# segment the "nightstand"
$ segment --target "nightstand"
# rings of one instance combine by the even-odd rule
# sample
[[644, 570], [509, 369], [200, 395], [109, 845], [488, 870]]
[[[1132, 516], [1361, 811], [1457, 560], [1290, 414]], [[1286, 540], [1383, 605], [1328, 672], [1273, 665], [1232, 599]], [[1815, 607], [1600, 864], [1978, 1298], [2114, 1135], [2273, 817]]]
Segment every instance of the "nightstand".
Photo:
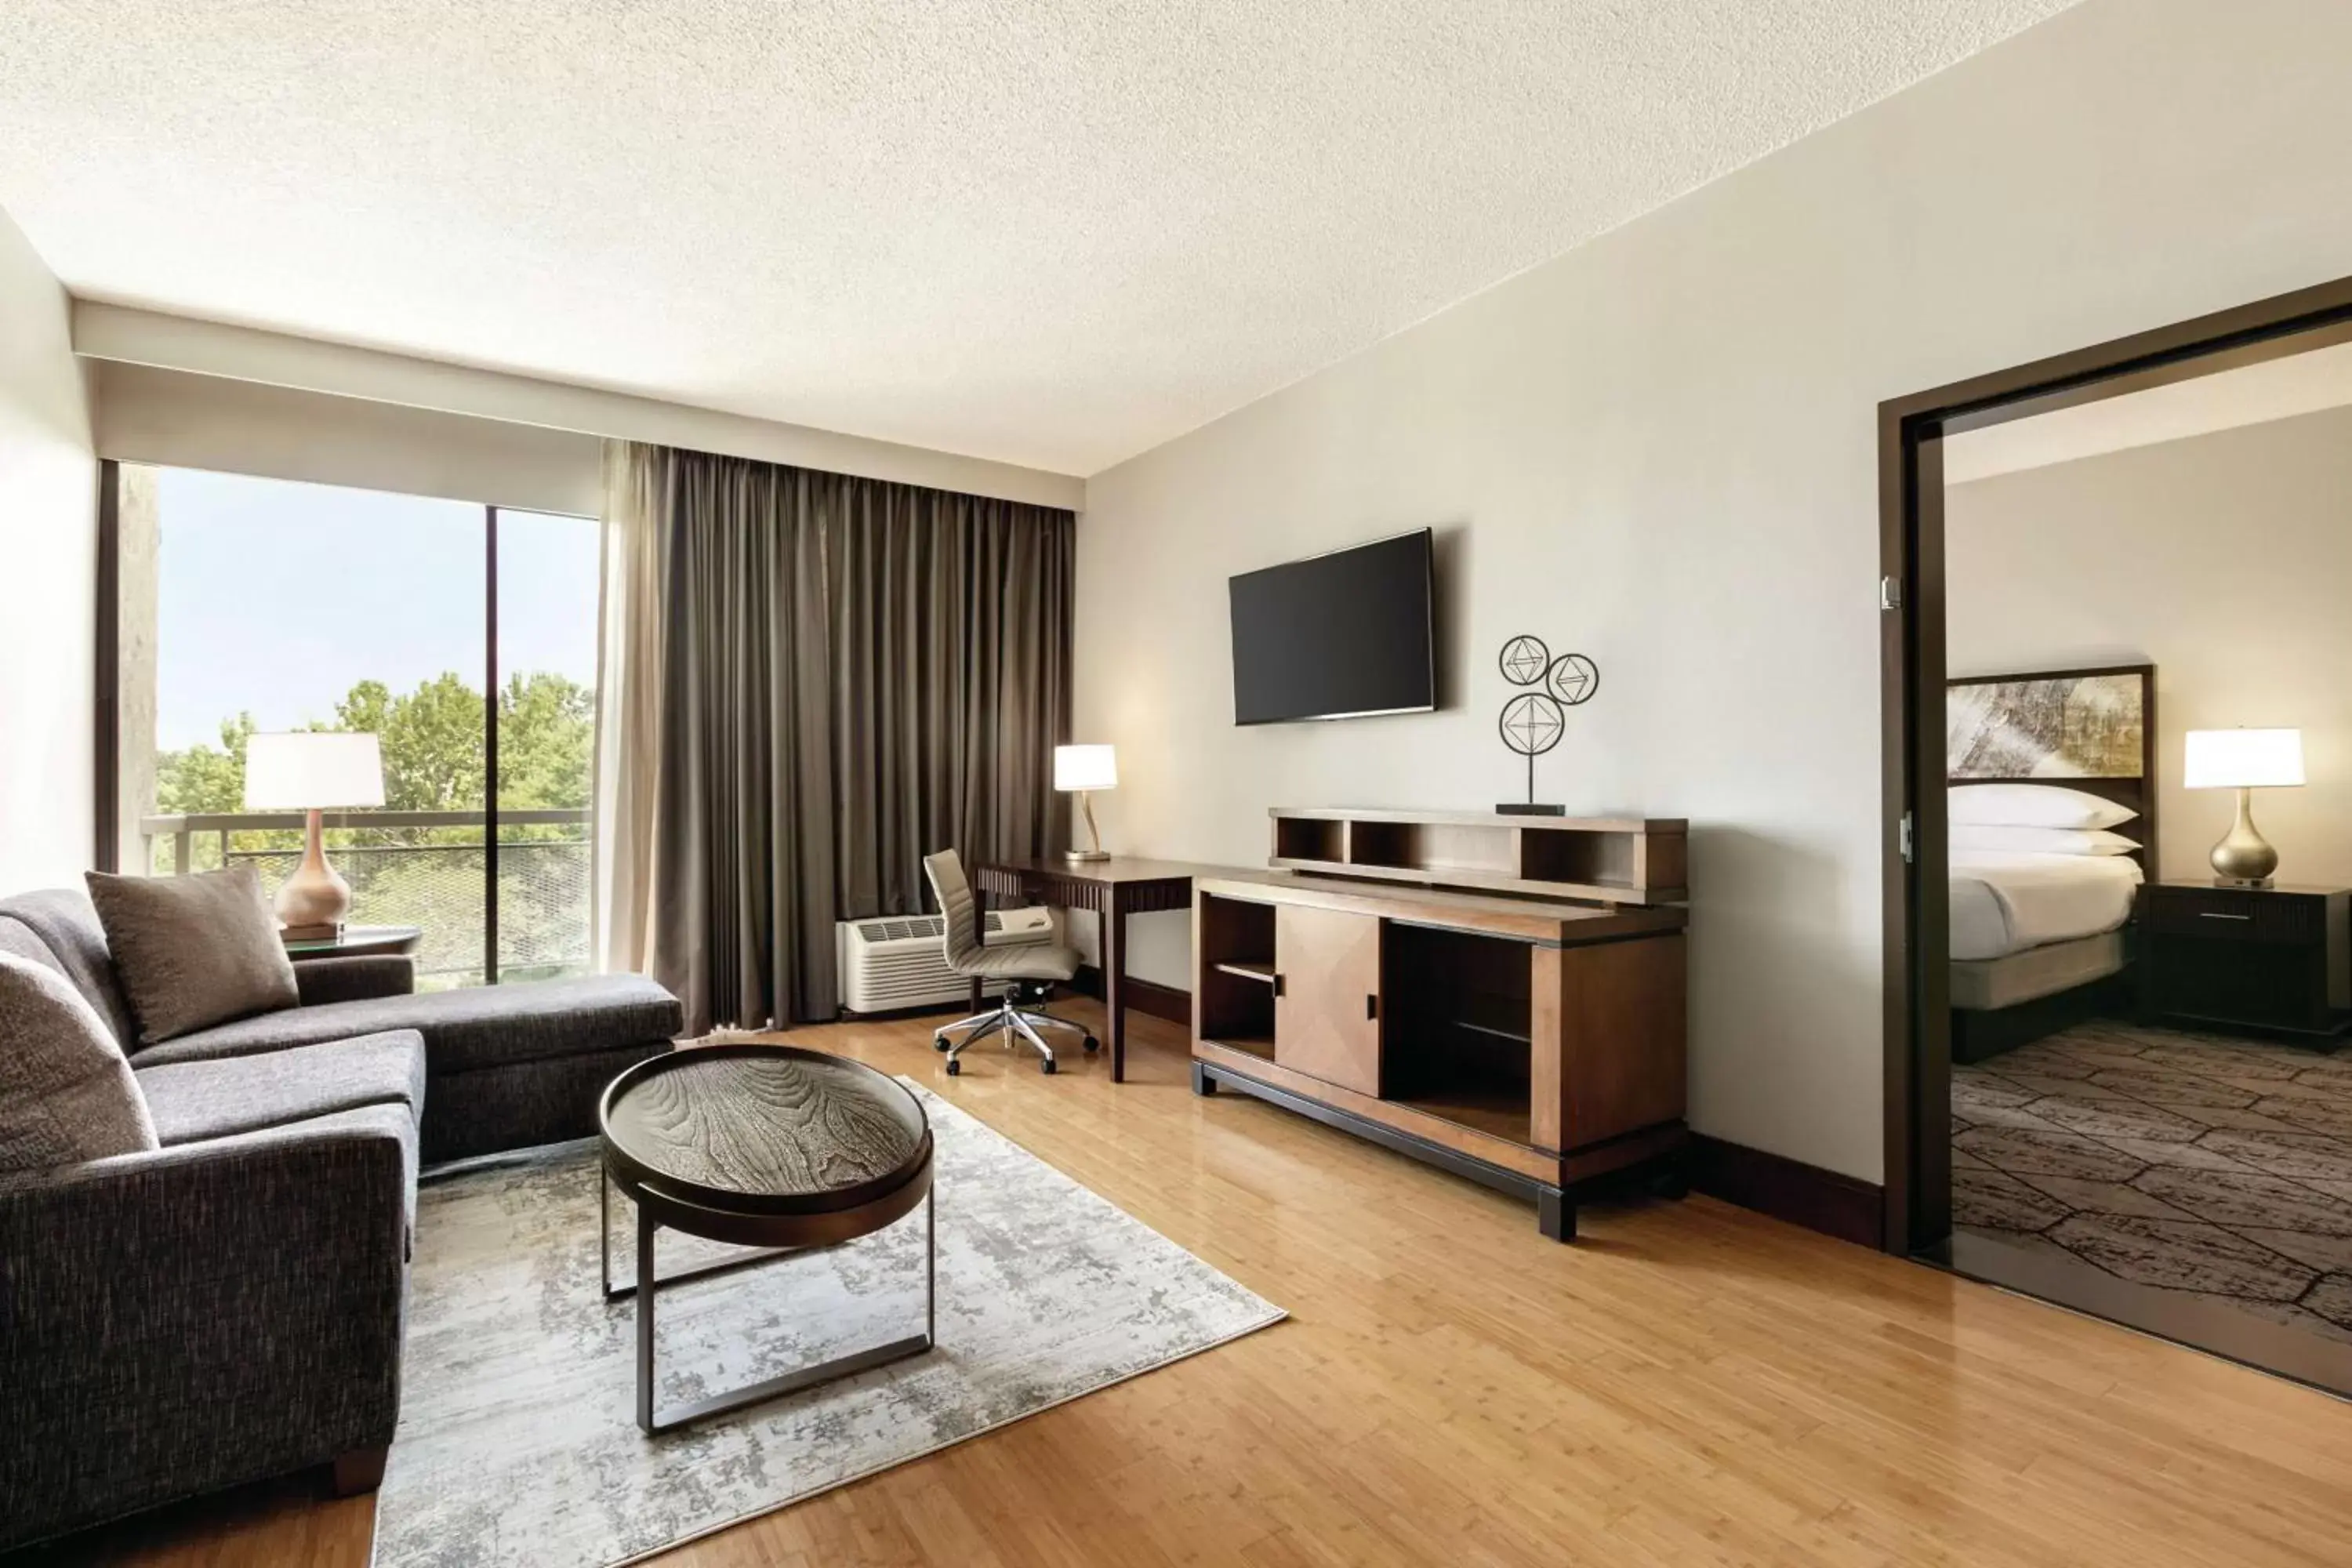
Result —
[[2269, 889], [2222, 888], [2209, 881], [2163, 881], [2144, 886], [2139, 896], [2139, 995], [2142, 1011], [2153, 1017], [2196, 1025], [2236, 1026], [2328, 1040], [2352, 1026], [2352, 889], [2282, 884]]

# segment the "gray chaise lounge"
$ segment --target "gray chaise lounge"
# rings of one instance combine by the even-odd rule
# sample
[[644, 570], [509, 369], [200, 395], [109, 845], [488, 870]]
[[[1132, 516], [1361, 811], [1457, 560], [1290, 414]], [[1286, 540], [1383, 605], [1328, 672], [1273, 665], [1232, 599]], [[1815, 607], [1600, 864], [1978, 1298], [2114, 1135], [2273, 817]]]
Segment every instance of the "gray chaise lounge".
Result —
[[331, 1462], [341, 1490], [367, 1489], [378, 1479], [397, 1420], [402, 1325], [418, 1164], [590, 1134], [600, 1089], [626, 1064], [667, 1049], [683, 1022], [677, 1002], [650, 980], [622, 976], [413, 995], [407, 959], [321, 960], [296, 966], [303, 1005], [205, 1030], [142, 1050], [89, 900], [77, 890], [0, 899], [0, 948], [47, 964], [69, 978], [125, 1045], [163, 1146], [159, 1150], [0, 1179], [0, 1550], [187, 1495]]

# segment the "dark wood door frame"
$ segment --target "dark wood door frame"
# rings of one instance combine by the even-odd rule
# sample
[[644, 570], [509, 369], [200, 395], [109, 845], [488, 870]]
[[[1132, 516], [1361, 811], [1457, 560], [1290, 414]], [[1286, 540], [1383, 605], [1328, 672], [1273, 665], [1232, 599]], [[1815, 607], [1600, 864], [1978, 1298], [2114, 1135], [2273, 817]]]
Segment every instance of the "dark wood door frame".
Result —
[[1943, 716], [1947, 658], [1942, 441], [1949, 436], [2352, 340], [2352, 279], [2346, 279], [1882, 403], [1879, 407], [1882, 636], [1885, 1127], [1884, 1247], [1907, 1255], [1940, 1247], [1950, 1233], [1948, 932]]

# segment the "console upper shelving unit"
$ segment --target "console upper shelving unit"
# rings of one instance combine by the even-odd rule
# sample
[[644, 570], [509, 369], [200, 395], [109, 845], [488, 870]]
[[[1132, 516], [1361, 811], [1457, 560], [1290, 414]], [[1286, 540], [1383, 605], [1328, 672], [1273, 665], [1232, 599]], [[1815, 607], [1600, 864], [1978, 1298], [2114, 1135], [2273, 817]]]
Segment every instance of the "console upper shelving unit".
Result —
[[1679, 902], [1686, 897], [1686, 822], [1683, 819], [1582, 818], [1481, 812], [1443, 812], [1326, 807], [1272, 807], [1272, 868], [1305, 872], [1487, 890], [1525, 896], [1637, 905]]

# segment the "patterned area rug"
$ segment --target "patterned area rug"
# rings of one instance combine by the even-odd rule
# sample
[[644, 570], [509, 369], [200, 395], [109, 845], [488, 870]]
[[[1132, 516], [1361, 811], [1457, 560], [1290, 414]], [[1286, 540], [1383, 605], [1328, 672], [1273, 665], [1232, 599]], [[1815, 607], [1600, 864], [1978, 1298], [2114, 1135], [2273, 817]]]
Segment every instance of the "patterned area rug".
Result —
[[[915, 1359], [649, 1440], [634, 1425], [634, 1304], [602, 1300], [598, 1279], [598, 1168], [593, 1145], [571, 1145], [520, 1163], [458, 1174], [421, 1192], [400, 1427], [377, 1505], [378, 1568], [590, 1568], [634, 1560], [962, 1440], [1269, 1325], [1284, 1312], [938, 1097], [918, 1088], [935, 1133], [939, 1237], [939, 1345]], [[920, 1330], [924, 1218], [920, 1209], [887, 1230], [846, 1246], [662, 1291], [658, 1323], [663, 1408]], [[664, 1274], [730, 1253], [665, 1232], [658, 1251]], [[616, 1192], [613, 1200], [614, 1277], [634, 1270], [634, 1211]]]
[[1953, 1190], [1955, 1223], [2012, 1241], [2055, 1248], [2138, 1285], [2219, 1300], [2270, 1321], [2352, 1343], [2352, 1049], [2328, 1054], [2263, 1042], [2100, 1022], [2068, 1030], [1979, 1064], [1953, 1068]]

